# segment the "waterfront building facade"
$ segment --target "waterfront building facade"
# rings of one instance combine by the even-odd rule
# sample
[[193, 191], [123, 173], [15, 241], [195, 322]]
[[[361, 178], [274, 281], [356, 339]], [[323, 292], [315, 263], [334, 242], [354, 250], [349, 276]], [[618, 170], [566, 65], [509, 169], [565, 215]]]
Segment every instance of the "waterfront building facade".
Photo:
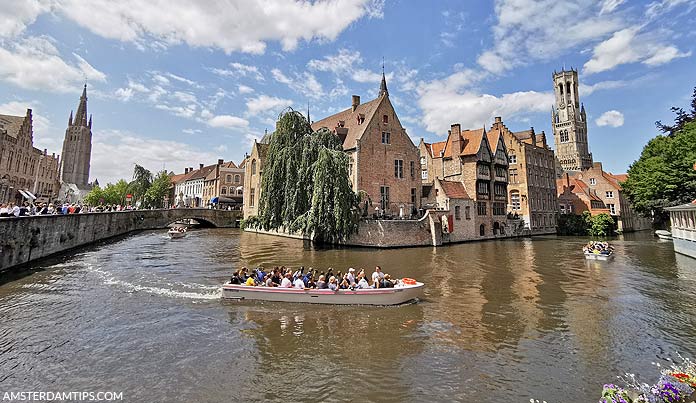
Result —
[[[351, 107], [336, 114], [312, 123], [312, 130], [327, 128], [340, 138], [343, 148], [349, 159], [349, 178], [354, 192], [365, 192], [372, 204], [372, 208], [381, 216], [406, 217], [413, 216], [420, 204], [421, 184], [418, 174], [418, 150], [401, 124], [389, 97], [385, 76], [383, 74], [378, 98], [362, 104], [358, 95], [352, 96]], [[245, 202], [244, 211], [245, 218], [257, 214], [263, 161], [266, 152], [268, 139], [268, 134], [259, 142], [255, 142], [245, 168], [244, 198]]]
[[675, 252], [677, 252], [691, 257], [696, 258], [696, 203], [693, 202], [673, 207], [666, 208], [670, 215], [671, 225], [671, 232]]
[[28, 108], [25, 116], [0, 115], [0, 203], [12, 202], [18, 204], [24, 201], [47, 202], [53, 201], [58, 195], [59, 185], [59, 170], [60, 158], [54, 154], [48, 155], [46, 150], [41, 151], [33, 146], [33, 123], [32, 110]]
[[524, 224], [531, 234], [549, 234], [556, 233], [556, 218], [558, 210], [558, 203], [556, 185], [556, 168], [554, 151], [547, 145], [545, 132], [536, 133], [534, 128], [518, 132], [512, 132], [504, 124], [501, 117], [496, 117], [489, 131], [488, 136], [502, 136], [507, 149], [509, 162], [508, 179], [508, 212], [519, 216], [524, 220]]
[[243, 193], [245, 173], [245, 159], [238, 165], [231, 161], [222, 164], [220, 168], [218, 192], [220, 203], [228, 203], [237, 206], [243, 206]]
[[584, 105], [580, 103], [578, 89], [579, 85], [577, 69], [568, 71], [554, 72], [553, 77], [555, 100], [555, 104], [552, 108], [552, 123], [556, 154], [560, 168], [557, 173], [558, 178], [562, 175], [561, 171], [574, 172], [592, 167], [593, 160], [590, 152], [588, 143], [586, 114]]
[[435, 179], [461, 183], [475, 205], [475, 211], [471, 215], [479, 237], [507, 235], [512, 233], [507, 222], [508, 170], [509, 166], [507, 149], [501, 133], [496, 133], [489, 137], [484, 128], [462, 131], [460, 124], [452, 124], [446, 141], [426, 144], [422, 138], [418, 149], [421, 156], [420, 163], [424, 202], [425, 207], [445, 208], [437, 203], [437, 191], [433, 191]]
[[604, 171], [601, 162], [594, 162], [591, 168], [576, 173], [568, 173], [566, 177], [558, 180], [560, 209], [561, 213], [568, 212], [569, 199], [560, 186], [568, 186], [569, 180], [572, 179], [577, 188], [582, 188], [583, 192], [591, 196], [587, 204], [588, 198], [580, 198], [586, 203], [584, 208], [576, 202], [573, 206], [573, 213], [580, 214], [584, 211], [589, 211], [593, 215], [605, 212], [615, 218], [618, 232], [626, 232], [642, 230], [651, 228], [651, 220], [636, 213], [633, 209], [626, 195], [621, 188], [621, 183], [627, 179], [627, 175], [623, 174], [617, 175]]

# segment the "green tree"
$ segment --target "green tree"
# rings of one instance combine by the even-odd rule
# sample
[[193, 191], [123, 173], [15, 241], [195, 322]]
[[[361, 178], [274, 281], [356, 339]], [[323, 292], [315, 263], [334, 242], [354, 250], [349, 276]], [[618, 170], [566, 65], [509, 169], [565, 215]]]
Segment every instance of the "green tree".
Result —
[[696, 196], [696, 172], [693, 167], [696, 162], [696, 89], [695, 87], [691, 104], [692, 110], [688, 113], [680, 108], [671, 108], [676, 114], [674, 125], [665, 125], [658, 121], [656, 126], [666, 135], [660, 135], [649, 141], [642, 151], [640, 158], [631, 165], [628, 171], [628, 179], [622, 184], [622, 188], [637, 211], [646, 216], [654, 216], [657, 225], [667, 220], [667, 214], [663, 208], [692, 201]]
[[313, 236], [316, 241], [333, 243], [347, 238], [356, 231], [360, 213], [358, 206], [359, 198], [352, 190], [348, 177], [348, 158], [343, 151], [341, 140], [325, 128], [313, 133], [310, 125], [301, 113], [289, 109], [280, 116], [275, 131], [271, 138], [264, 165], [259, 204], [259, 213], [257, 219], [249, 220], [246, 225], [260, 227], [266, 230], [283, 228]]
[[573, 214], [561, 214], [558, 219], [557, 233], [560, 235], [567, 235], [582, 236], [587, 234], [587, 221], [585, 216]]
[[151, 186], [146, 191], [143, 198], [143, 203], [144, 207], [161, 208], [164, 206], [164, 197], [168, 194], [171, 182], [168, 174], [166, 170], [164, 170], [159, 172], [152, 182]]
[[87, 204], [91, 206], [95, 206], [101, 204], [105, 197], [105, 193], [103, 189], [98, 185], [96, 185], [85, 195], [84, 200]]
[[588, 224], [588, 231], [591, 236], [596, 237], [605, 237], [613, 234], [614, 230], [615, 222], [613, 218], [608, 214], [603, 213], [593, 216], [588, 216], [586, 217]]
[[104, 189], [104, 199], [106, 204], [115, 204], [124, 205], [125, 203], [126, 196], [128, 192], [128, 184], [129, 183], [122, 179], [114, 184], [108, 183]]
[[143, 204], [145, 194], [152, 184], [153, 176], [151, 172], [143, 167], [137, 164], [135, 164], [132, 181], [129, 184], [129, 191], [133, 196], [133, 201], [134, 203], [139, 201]]

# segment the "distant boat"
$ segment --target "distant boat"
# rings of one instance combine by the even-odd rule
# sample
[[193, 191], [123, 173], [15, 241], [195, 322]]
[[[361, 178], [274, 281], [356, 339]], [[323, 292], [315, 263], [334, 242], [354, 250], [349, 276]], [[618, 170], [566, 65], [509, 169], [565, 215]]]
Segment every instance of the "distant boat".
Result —
[[345, 289], [334, 291], [327, 289], [304, 289], [224, 284], [222, 288], [222, 296], [227, 299], [248, 300], [258, 300], [280, 302], [326, 304], [349, 305], [397, 305], [417, 299], [422, 295], [424, 284], [413, 280], [411, 284], [398, 283], [394, 288], [360, 289], [353, 290]]
[[659, 239], [664, 240], [671, 240], [673, 239], [672, 235], [669, 231], [663, 230], [659, 230], [655, 231], [655, 234]]
[[586, 259], [589, 260], [594, 260], [607, 261], [613, 258], [614, 257], [614, 253], [613, 252], [607, 253], [599, 253], [585, 252], [584, 254]]
[[167, 231], [168, 236], [172, 239], [176, 239], [185, 237], [187, 235], [187, 231], [185, 227], [173, 227]]

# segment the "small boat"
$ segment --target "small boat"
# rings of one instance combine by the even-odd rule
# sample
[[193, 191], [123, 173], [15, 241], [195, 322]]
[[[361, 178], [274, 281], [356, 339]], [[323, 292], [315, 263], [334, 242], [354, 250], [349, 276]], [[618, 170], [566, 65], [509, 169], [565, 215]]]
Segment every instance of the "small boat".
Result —
[[168, 235], [171, 239], [176, 239], [185, 237], [187, 233], [187, 231], [185, 227], [174, 227], [169, 229], [167, 233]]
[[602, 253], [584, 252], [585, 258], [588, 260], [597, 260], [606, 261], [611, 259], [615, 256], [613, 252], [607, 253]]
[[349, 305], [397, 305], [418, 299], [422, 294], [424, 283], [413, 281], [408, 284], [400, 282], [392, 288], [344, 290], [333, 291], [328, 289], [303, 289], [226, 284], [222, 285], [222, 297], [227, 299], [246, 300], [258, 300], [280, 302]]
[[669, 231], [663, 230], [658, 230], [654, 232], [656, 233], [655, 234], [659, 239], [664, 240], [673, 240], [672, 235]]

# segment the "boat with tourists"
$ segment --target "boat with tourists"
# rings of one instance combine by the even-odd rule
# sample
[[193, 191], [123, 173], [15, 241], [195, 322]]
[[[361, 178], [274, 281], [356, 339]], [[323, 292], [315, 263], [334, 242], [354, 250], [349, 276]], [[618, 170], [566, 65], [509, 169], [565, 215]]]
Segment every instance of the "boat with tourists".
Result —
[[187, 235], [187, 231], [186, 227], [171, 227], [167, 232], [168, 236], [172, 239], [176, 239], [185, 237]]
[[663, 230], [657, 230], [656, 232], [655, 230], [655, 235], [661, 240], [671, 240], [673, 239], [672, 235], [669, 231]]
[[424, 283], [408, 278], [392, 280], [389, 274], [382, 273], [378, 265], [372, 275], [372, 284], [368, 283], [364, 268], [355, 276], [355, 269], [350, 268], [343, 276], [340, 271], [334, 273], [332, 267], [326, 272], [319, 273], [311, 269], [305, 273], [304, 268], [294, 271], [283, 266], [275, 268], [267, 274], [262, 268], [257, 268], [250, 274], [246, 268], [235, 271], [230, 281], [222, 286], [222, 295], [223, 299], [246, 300], [256, 300], [280, 302], [347, 305], [398, 305], [417, 300], [422, 296]]
[[586, 260], [599, 260], [606, 261], [612, 259], [614, 256], [614, 247], [607, 242], [595, 241], [591, 241], [583, 247], [583, 252]]

